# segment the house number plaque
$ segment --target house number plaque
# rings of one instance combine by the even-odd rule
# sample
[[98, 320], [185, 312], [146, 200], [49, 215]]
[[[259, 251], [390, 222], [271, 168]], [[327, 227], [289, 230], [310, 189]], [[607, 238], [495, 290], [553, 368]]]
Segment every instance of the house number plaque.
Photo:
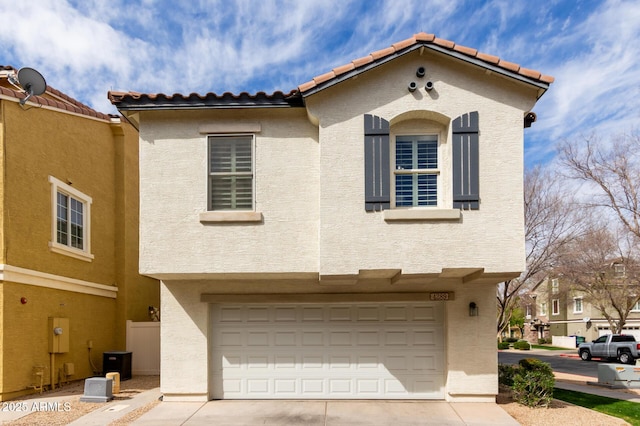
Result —
[[454, 293], [452, 292], [431, 292], [430, 295], [430, 300], [433, 301], [445, 301], [454, 300]]

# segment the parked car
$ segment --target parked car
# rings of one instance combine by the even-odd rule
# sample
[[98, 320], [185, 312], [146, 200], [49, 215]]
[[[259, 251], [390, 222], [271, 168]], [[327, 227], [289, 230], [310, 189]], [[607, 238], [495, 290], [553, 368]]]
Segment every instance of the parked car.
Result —
[[582, 360], [587, 361], [594, 357], [609, 359], [616, 359], [625, 364], [634, 363], [636, 359], [640, 358], [640, 343], [636, 342], [635, 337], [631, 335], [613, 334], [604, 335], [589, 343], [581, 343], [578, 348], [578, 352]]

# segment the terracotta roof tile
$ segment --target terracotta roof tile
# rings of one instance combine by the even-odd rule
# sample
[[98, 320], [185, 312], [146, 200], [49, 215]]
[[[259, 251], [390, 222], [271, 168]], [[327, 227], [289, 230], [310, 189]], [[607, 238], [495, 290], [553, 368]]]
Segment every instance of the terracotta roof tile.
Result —
[[414, 45], [416, 41], [415, 37], [412, 37], [399, 42], [393, 44], [392, 47], [397, 51], [401, 50], [407, 47]]
[[353, 62], [346, 64], [333, 69], [334, 74], [337, 76], [349, 71], [350, 71], [356, 68]]
[[375, 60], [379, 59], [386, 56], [390, 55], [396, 52], [395, 48], [392, 46], [387, 48], [376, 51], [371, 53], [371, 57]]
[[370, 55], [364, 57], [353, 60], [352, 62], [355, 68], [357, 68], [363, 65], [373, 62], [374, 58]]
[[491, 55], [479, 52], [475, 57], [485, 62], [487, 62], [493, 64], [498, 64], [500, 60], [501, 59], [497, 56]]
[[542, 74], [538, 71], [529, 69], [521, 67], [519, 70], [519, 73], [527, 77], [534, 79], [540, 79], [541, 75]]
[[422, 32], [417, 34], [414, 37], [416, 41], [420, 41], [431, 42], [435, 39], [435, 35], [433, 34], [429, 34]]
[[518, 72], [520, 68], [519, 64], [518, 64], [511, 62], [506, 61], [501, 59], [498, 63], [498, 66], [514, 72]]
[[455, 45], [455, 43], [451, 41], [444, 39], [443, 39], [436, 37], [433, 41], [433, 43], [449, 49], [453, 49]]
[[542, 75], [540, 78], [540, 80], [546, 83], [552, 84], [555, 80], [555, 78], [551, 76], [547, 75]]
[[461, 53], [466, 54], [464, 55], [475, 57], [478, 53], [477, 49], [471, 48], [465, 46], [459, 45], [455, 45], [453, 49], [454, 50]]
[[314, 77], [313, 81], [314, 80], [316, 84], [320, 84], [331, 79], [335, 77], [336, 75], [333, 71], [329, 71], [331, 72], [328, 72], [319, 76]]

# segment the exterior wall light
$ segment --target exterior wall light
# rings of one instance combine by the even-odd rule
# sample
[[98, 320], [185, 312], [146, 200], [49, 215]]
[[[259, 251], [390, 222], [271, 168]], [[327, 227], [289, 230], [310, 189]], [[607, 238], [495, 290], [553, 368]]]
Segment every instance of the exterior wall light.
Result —
[[425, 68], [421, 66], [417, 68], [416, 75], [419, 78], [421, 78], [425, 76]]
[[474, 302], [470, 302], [469, 305], [469, 316], [476, 317], [474, 316], [478, 316], [478, 308], [476, 303]]
[[431, 81], [427, 81], [426, 85], [425, 83], [425, 88], [427, 91], [431, 91], [434, 87], [434, 83]]
[[417, 89], [417, 85], [414, 81], [410, 82], [408, 86], [408, 90], [411, 92], [413, 92]]

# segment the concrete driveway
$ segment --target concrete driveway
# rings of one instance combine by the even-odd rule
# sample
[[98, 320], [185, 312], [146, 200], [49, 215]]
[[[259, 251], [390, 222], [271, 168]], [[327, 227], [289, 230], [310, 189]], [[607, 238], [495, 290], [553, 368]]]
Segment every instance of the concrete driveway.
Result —
[[274, 425], [302, 425], [309, 426], [362, 425], [392, 426], [417, 425], [504, 425], [514, 426], [519, 424], [495, 403], [455, 403], [423, 401], [263, 401], [244, 401], [211, 401], [204, 403], [163, 402], [139, 418], [133, 425], [253, 425], [261, 424]]

